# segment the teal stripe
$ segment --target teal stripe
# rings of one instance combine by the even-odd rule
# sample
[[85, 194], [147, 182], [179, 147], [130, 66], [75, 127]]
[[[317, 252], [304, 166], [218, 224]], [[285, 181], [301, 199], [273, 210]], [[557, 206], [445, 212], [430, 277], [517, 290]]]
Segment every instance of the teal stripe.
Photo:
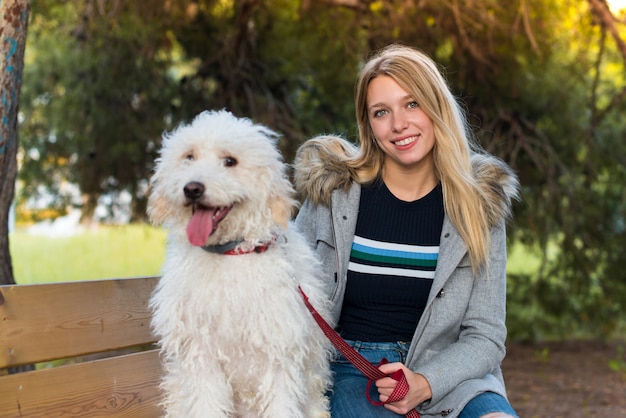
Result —
[[398, 265], [417, 267], [436, 267], [438, 260], [428, 259], [393, 257], [362, 252], [354, 249], [351, 252], [351, 256], [355, 258], [371, 262]]
[[417, 251], [405, 251], [395, 250], [383, 248], [378, 248], [374, 246], [368, 246], [360, 244], [355, 242], [352, 246], [353, 249], [357, 251], [383, 256], [400, 257], [409, 258], [438, 259], [438, 252], [431, 252], [429, 253]]

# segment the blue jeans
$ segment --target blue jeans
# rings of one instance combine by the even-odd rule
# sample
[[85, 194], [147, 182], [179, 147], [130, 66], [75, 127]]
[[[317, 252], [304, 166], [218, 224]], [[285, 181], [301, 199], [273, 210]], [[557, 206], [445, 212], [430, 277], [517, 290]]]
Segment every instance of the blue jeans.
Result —
[[[368, 379], [343, 356], [338, 354], [331, 365], [334, 379], [333, 387], [329, 394], [332, 418], [362, 418], [366, 417], [397, 418], [400, 416], [381, 406], [372, 405], [367, 398], [366, 391]], [[347, 340], [349, 344], [366, 359], [373, 364], [377, 366], [384, 357], [390, 362], [405, 362], [409, 346], [408, 342], [364, 342]], [[504, 412], [517, 416], [505, 398], [492, 392], [487, 392], [479, 395], [469, 402], [458, 418], [477, 418], [490, 412]], [[372, 385], [370, 395], [373, 400], [378, 400], [378, 395], [375, 385]]]
[[[372, 405], [367, 398], [366, 391], [368, 379], [343, 356], [339, 354], [331, 365], [334, 381], [332, 390], [329, 394], [332, 418], [351, 418], [382, 417], [397, 418], [400, 416], [381, 406]], [[409, 343], [400, 342], [396, 343], [380, 342], [371, 343], [347, 340], [349, 344], [372, 364], [378, 365], [384, 357], [390, 362], [404, 362], [408, 351]], [[372, 385], [370, 396], [377, 401], [378, 395], [375, 385]]]
[[493, 392], [484, 392], [473, 398], [465, 407], [459, 416], [459, 418], [477, 418], [483, 415], [493, 412], [503, 412], [518, 418], [518, 416], [512, 407], [506, 399], [500, 395]]

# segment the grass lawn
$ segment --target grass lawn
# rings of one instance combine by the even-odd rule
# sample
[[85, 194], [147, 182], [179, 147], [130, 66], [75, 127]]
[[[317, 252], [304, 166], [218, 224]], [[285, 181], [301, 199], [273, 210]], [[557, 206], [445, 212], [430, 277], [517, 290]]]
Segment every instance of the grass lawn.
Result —
[[92, 231], [88, 231], [65, 237], [53, 237], [41, 235], [32, 235], [19, 229], [9, 235], [9, 240], [14, 276], [17, 283], [22, 284], [146, 276], [159, 275], [164, 258], [166, 231], [146, 225], [125, 225], [123, 226], [102, 226]]

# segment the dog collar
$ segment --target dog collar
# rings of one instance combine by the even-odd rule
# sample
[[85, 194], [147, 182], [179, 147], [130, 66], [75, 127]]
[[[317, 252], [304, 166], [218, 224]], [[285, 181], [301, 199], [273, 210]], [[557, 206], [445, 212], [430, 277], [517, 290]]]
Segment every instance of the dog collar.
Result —
[[234, 250], [237, 246], [243, 242], [244, 241], [231, 241], [224, 244], [218, 245], [206, 246], [202, 246], [201, 248], [206, 251], [211, 253], [224, 254], [225, 254]]
[[256, 246], [250, 249], [243, 249], [238, 246], [244, 241], [231, 241], [224, 244], [211, 246], [202, 246], [201, 248], [206, 251], [212, 253], [228, 255], [240, 255], [252, 253], [261, 253], [266, 251], [272, 243], [273, 244], [277, 239], [277, 236], [273, 235], [272, 239], [269, 241]]

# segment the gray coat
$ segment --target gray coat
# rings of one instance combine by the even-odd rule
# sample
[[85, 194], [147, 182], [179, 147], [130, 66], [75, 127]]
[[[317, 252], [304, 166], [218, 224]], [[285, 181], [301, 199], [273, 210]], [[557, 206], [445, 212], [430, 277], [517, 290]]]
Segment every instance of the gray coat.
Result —
[[[423, 418], [447, 416], [456, 417], [470, 400], [479, 393], [493, 391], [507, 397], [500, 365], [505, 355], [506, 328], [505, 324], [506, 278], [506, 239], [505, 220], [510, 208], [510, 199], [517, 189], [517, 180], [507, 167], [496, 158], [486, 160], [493, 164], [486, 173], [496, 169], [499, 174], [486, 181], [493, 187], [493, 181], [501, 182], [501, 195], [508, 200], [501, 203], [500, 219], [492, 228], [488, 271], [484, 271], [477, 277], [473, 276], [466, 245], [446, 214], [442, 228], [439, 257], [434, 279], [425, 310], [418, 324], [410, 346], [406, 364], [411, 370], [424, 376], [431, 386], [432, 399], [421, 404], [418, 409]], [[296, 226], [312, 245], [323, 264], [324, 272], [322, 279], [331, 304], [331, 323], [337, 324], [340, 314], [346, 285], [348, 263], [356, 225], [361, 187], [356, 182], [344, 183], [342, 187], [332, 189], [325, 202], [311, 195], [310, 190], [320, 191], [320, 184], [311, 177], [302, 174], [313, 170], [317, 179], [321, 178], [319, 171], [329, 161], [321, 158], [322, 165], [315, 165], [301, 159], [296, 162], [297, 187], [306, 199], [296, 219]]]

